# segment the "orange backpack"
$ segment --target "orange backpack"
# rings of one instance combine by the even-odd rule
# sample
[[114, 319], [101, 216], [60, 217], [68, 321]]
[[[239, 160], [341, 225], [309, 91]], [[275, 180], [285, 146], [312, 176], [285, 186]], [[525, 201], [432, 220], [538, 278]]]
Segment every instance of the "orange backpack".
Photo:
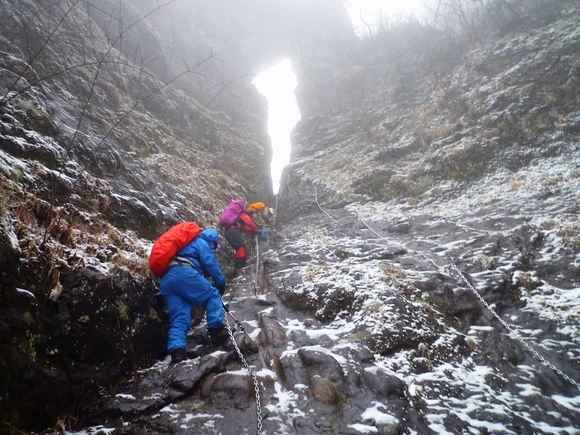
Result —
[[157, 239], [154, 244], [151, 251], [149, 261], [149, 268], [156, 276], [161, 277], [166, 272], [173, 257], [194, 238], [198, 237], [201, 232], [199, 225], [193, 222], [183, 222], [171, 228]]

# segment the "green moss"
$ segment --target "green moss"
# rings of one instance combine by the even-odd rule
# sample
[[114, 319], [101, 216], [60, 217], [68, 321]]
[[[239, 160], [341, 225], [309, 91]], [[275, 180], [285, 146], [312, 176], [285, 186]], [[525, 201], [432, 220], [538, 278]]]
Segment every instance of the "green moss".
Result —
[[26, 175], [26, 171], [25, 170], [22, 166], [19, 165], [15, 167], [18, 172], [19, 179], [21, 180], [25, 179]]
[[124, 302], [120, 300], [116, 300], [116, 305], [119, 310], [120, 318], [124, 320], [128, 320], [129, 318], [129, 309], [128, 305]]
[[27, 330], [27, 335], [26, 339], [28, 347], [27, 352], [33, 362], [37, 360], [36, 344], [36, 341], [40, 339], [42, 337], [38, 334], [33, 334], [32, 332], [28, 331]]
[[346, 403], [346, 395], [339, 390], [335, 382], [327, 378], [322, 378], [317, 376], [313, 379], [313, 383], [311, 387], [312, 394], [317, 401], [327, 404], [344, 407]]
[[161, 320], [157, 312], [151, 307], [149, 307], [150, 309], [149, 316], [154, 319], [158, 321], [162, 321]]
[[349, 258], [354, 256], [356, 255], [352, 253], [347, 251], [341, 250], [337, 250], [335, 253], [336, 256], [342, 260], [348, 259]]

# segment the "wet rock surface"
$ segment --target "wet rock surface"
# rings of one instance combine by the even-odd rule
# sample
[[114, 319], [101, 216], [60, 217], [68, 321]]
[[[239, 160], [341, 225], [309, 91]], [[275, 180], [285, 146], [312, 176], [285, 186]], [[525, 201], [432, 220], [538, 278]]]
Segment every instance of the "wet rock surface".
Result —
[[[191, 331], [188, 342], [188, 354], [205, 353], [173, 366], [169, 364], [169, 357], [136, 375], [134, 379], [110, 392], [102, 398], [100, 417], [94, 420], [94, 424], [109, 425], [122, 415], [126, 422], [120, 433], [147, 433], [151, 428], [160, 433], [221, 433], [226, 434], [255, 433], [257, 428], [257, 409], [260, 409], [264, 433], [357, 433], [347, 427], [365, 408], [374, 406], [382, 409], [378, 413], [390, 411], [402, 419], [412, 414], [413, 425], [430, 434], [423, 419], [415, 414], [404, 381], [391, 371], [372, 366], [374, 356], [367, 347], [354, 343], [333, 347], [334, 340], [324, 334], [319, 336], [322, 325], [315, 320], [291, 311], [280, 302], [272, 291], [256, 296], [253, 291], [254, 281], [251, 272], [234, 280], [225, 296], [233, 315], [242, 322], [247, 335], [238, 329], [235, 333], [236, 343], [250, 365], [259, 387], [260, 408], [257, 408], [254, 380], [242, 363], [232, 343], [213, 350], [205, 337], [205, 324]], [[398, 433], [400, 424], [393, 422], [378, 422], [382, 433]], [[382, 399], [390, 405], [378, 405]]]
[[[578, 381], [578, 356], [574, 354], [575, 339], [561, 332], [565, 322], [538, 311], [525, 289], [513, 281], [522, 264], [517, 259], [523, 250], [528, 254], [527, 271], [549, 261], [538, 254], [549, 248], [549, 233], [538, 239], [537, 234], [543, 230], [528, 218], [537, 205], [534, 199], [523, 202], [504, 199], [504, 207], [490, 217], [485, 207], [455, 216], [407, 212], [404, 232], [393, 230], [393, 222], [402, 223], [402, 216], [393, 210], [365, 216], [365, 208], [328, 210], [299, 217], [261, 245], [259, 271], [254, 263], [232, 282], [224, 298], [233, 315], [241, 321], [247, 333], [236, 330], [236, 340], [258, 381], [261, 407], [257, 408], [253, 381], [231, 343], [218, 350], [209, 348], [203, 323], [190, 333], [188, 351], [192, 359], [171, 367], [166, 359], [138, 375], [130, 384], [139, 385], [140, 397], [157, 397], [154, 405], [145, 399], [142, 404], [129, 385], [119, 387], [116, 394], [105, 398], [106, 420], [95, 420], [95, 424], [112, 425], [112, 415], [140, 415], [124, 425], [123, 433], [138, 433], [153, 429], [158, 433], [256, 433], [258, 408], [261, 412], [263, 433], [292, 434], [344, 433], [457, 433], [493, 425], [498, 432], [529, 434], [546, 433], [542, 427], [562, 427], [566, 433], [578, 433], [577, 388], [553, 368]], [[575, 212], [576, 205], [563, 200], [573, 193], [564, 189], [543, 206], [550, 211], [536, 218], [538, 223], [554, 214]], [[548, 258], [554, 274], [544, 273], [538, 288], [548, 289], [570, 262], [565, 250]], [[348, 293], [351, 304], [328, 311], [336, 288]], [[517, 337], [528, 342], [554, 366], [546, 367]], [[482, 300], [517, 332], [511, 336]], [[477, 255], [489, 249], [491, 239], [495, 250], [484, 265]], [[127, 394], [134, 408], [124, 408]]]

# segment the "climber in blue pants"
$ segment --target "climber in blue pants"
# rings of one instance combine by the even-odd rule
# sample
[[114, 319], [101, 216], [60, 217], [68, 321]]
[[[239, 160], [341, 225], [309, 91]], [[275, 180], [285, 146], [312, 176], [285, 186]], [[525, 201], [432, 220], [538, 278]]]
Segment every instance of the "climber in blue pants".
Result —
[[[213, 345], [220, 345], [227, 339], [228, 333], [224, 321], [225, 315], [221, 296], [224, 292], [226, 281], [214, 251], [219, 244], [220, 238], [219, 233], [214, 229], [207, 229], [178, 252], [171, 262], [168, 271], [162, 276], [160, 290], [166, 301], [170, 317], [170, 324], [168, 344], [168, 350], [172, 358], [172, 363], [180, 362], [187, 358], [186, 349], [187, 334], [191, 326], [192, 317], [191, 313], [193, 304], [200, 306], [206, 310], [207, 323], [210, 336]], [[212, 278], [213, 284], [204, 277], [204, 271]]]

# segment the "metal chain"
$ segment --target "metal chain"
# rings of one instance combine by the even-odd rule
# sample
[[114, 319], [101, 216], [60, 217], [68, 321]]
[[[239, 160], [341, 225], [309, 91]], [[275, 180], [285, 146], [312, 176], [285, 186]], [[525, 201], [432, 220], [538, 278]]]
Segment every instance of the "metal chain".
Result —
[[359, 220], [374, 234], [381, 239], [384, 239], [384, 237], [379, 234], [368, 225], [364, 220], [358, 213], [354, 213], [355, 216], [357, 220]]
[[328, 213], [324, 210], [323, 210], [318, 201], [317, 190], [316, 186], [314, 189], [315, 193], [315, 201], [320, 210], [334, 222], [336, 222], [336, 219], [335, 219]]
[[522, 337], [505, 322], [489, 305], [465, 277], [453, 260], [451, 261], [451, 265], [458, 273], [462, 279], [483, 304], [505, 328], [517, 339], [521, 342], [523, 346], [527, 349], [539, 360], [545, 365], [549, 367], [566, 380], [575, 386], [580, 390], [580, 385], [574, 380], [560, 370], [542, 356], [534, 349], [529, 344], [524, 341]]
[[249, 373], [253, 380], [256, 398], [257, 427], [257, 435], [262, 435], [263, 433], [261, 405], [259, 385], [257, 378], [247, 361], [244, 357], [236, 341], [229, 324], [227, 329], [230, 336], [231, 341], [235, 348], [237, 352], [239, 357]]
[[[549, 367], [563, 378], [575, 386], [580, 390], [580, 384], [571, 378], [556, 367], [542, 356], [534, 349], [530, 345], [524, 341], [522, 337], [505, 322], [489, 305], [465, 277], [458, 268], [454, 261], [450, 257], [450, 261], [453, 267], [458, 273], [462, 279], [482, 303], [507, 330], [517, 339], [521, 342], [524, 347], [528, 350], [539, 360], [545, 365]], [[377, 236], [382, 239], [383, 237], [376, 232], [364, 221], [360, 215], [355, 214], [356, 218], [360, 220], [363, 224]], [[441, 268], [431, 259], [421, 253], [421, 255], [435, 265], [437, 269]]]

